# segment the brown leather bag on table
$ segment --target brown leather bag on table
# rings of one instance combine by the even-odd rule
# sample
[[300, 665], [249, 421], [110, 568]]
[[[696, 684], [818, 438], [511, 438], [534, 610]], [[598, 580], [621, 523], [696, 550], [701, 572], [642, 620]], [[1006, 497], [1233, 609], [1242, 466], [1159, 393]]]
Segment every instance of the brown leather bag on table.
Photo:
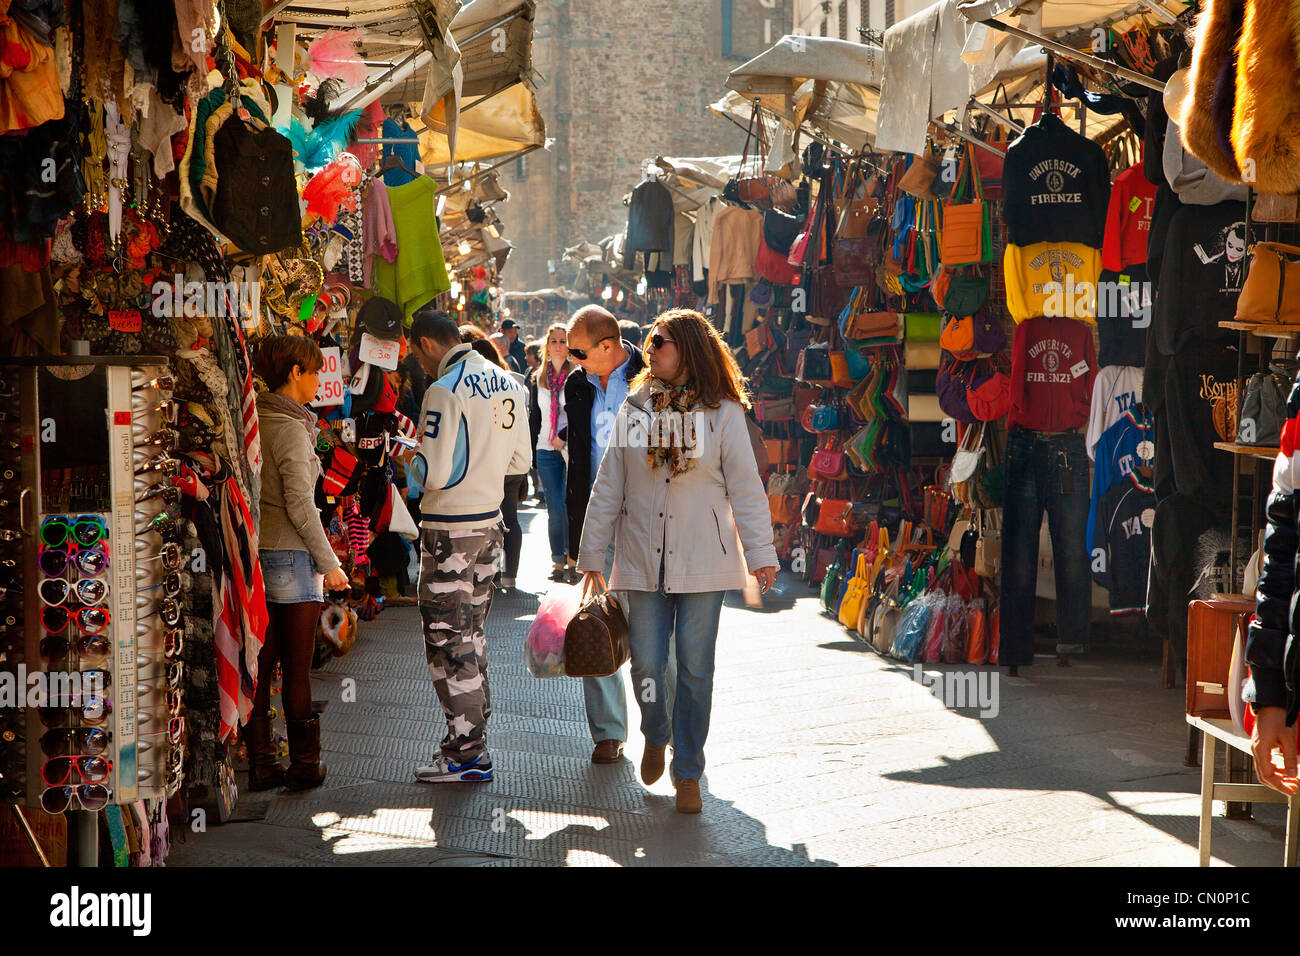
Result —
[[1300, 247], [1274, 242], [1258, 242], [1253, 249], [1253, 257], [1239, 295], [1235, 317], [1237, 321], [1267, 324], [1300, 325]]
[[584, 585], [582, 606], [566, 628], [564, 646], [564, 666], [566, 677], [605, 677], [616, 673], [630, 658], [630, 649], [627, 618], [621, 603], [612, 591], [604, 590], [595, 594], [595, 586], [589, 581]]
[[1239, 622], [1255, 610], [1254, 600], [1215, 599], [1195, 600], [1188, 605], [1186, 688], [1186, 714], [1209, 718], [1230, 718], [1227, 690], [1233, 645]]

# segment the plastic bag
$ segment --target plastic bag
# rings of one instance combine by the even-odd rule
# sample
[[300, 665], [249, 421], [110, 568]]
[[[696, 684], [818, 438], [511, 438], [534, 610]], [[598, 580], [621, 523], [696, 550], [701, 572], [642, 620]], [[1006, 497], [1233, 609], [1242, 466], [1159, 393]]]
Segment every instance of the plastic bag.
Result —
[[922, 658], [925, 663], [940, 663], [942, 659], [943, 640], [945, 631], [945, 605], [940, 605], [936, 612], [932, 614], [925, 638]]
[[525, 658], [530, 673], [538, 678], [564, 677], [564, 643], [567, 626], [580, 609], [582, 602], [582, 589], [576, 585], [558, 584], [548, 590], [540, 603], [537, 614], [528, 631], [525, 642]]
[[968, 610], [965, 602], [958, 595], [952, 595], [946, 601], [946, 626], [944, 632], [942, 656], [942, 663], [955, 664], [965, 663], [968, 634]]
[[930, 621], [938, 600], [942, 599], [942, 594], [924, 593], [905, 608], [902, 614], [891, 649], [891, 656], [906, 661], [918, 660], [922, 650]]

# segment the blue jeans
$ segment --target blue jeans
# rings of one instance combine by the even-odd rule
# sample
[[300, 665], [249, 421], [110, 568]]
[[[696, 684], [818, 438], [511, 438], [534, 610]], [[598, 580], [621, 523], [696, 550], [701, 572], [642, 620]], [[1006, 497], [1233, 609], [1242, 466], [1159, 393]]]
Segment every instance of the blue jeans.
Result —
[[[642, 715], [641, 730], [649, 746], [673, 745], [672, 775], [679, 779], [700, 779], [705, 768], [704, 747], [710, 723], [716, 643], [725, 591], [666, 595], [661, 592], [628, 591], [629, 605], [629, 637], [633, 685]], [[669, 694], [670, 656], [676, 652], [676, 693]]]
[[1040, 528], [1044, 509], [1047, 513], [1055, 571], [1058, 653], [1083, 652], [1088, 644], [1091, 607], [1091, 580], [1086, 545], [1086, 524], [1090, 498], [1089, 465], [1081, 433], [1046, 436], [1016, 427], [1008, 436], [1004, 483], [1004, 523], [1002, 537], [1002, 568], [999, 663], [1006, 666], [1031, 665], [1034, 651], [1033, 630]]
[[546, 502], [549, 540], [553, 565], [567, 564], [567, 519], [565, 499], [566, 462], [562, 453], [554, 450], [540, 449], [536, 452], [537, 468]]
[[316, 563], [310, 554], [305, 551], [277, 549], [259, 551], [259, 559], [262, 568], [265, 597], [269, 603], [286, 604], [323, 601], [323, 575], [317, 571]]
[[[628, 737], [628, 724], [625, 688], [622, 669], [606, 677], [582, 677], [585, 709], [593, 742], [598, 743], [607, 740], [627, 741]], [[612, 574], [614, 547], [612, 542], [606, 551], [605, 576], [607, 582]]]

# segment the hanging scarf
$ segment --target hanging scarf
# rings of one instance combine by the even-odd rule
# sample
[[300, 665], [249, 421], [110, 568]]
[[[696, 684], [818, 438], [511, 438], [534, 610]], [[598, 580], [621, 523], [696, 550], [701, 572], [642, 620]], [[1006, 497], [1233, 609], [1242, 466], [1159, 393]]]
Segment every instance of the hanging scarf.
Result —
[[557, 434], [560, 409], [564, 385], [573, 367], [566, 365], [560, 372], [556, 371], [553, 362], [548, 359], [545, 364], [545, 387], [551, 392], [549, 438], [548, 447], [552, 447]]
[[651, 427], [646, 461], [651, 469], [664, 466], [669, 468], [672, 476], [681, 475], [694, 467], [698, 457], [698, 437], [695, 432], [696, 415], [692, 413], [699, 404], [693, 385], [671, 386], [653, 377], [650, 383], [650, 406], [654, 416]]

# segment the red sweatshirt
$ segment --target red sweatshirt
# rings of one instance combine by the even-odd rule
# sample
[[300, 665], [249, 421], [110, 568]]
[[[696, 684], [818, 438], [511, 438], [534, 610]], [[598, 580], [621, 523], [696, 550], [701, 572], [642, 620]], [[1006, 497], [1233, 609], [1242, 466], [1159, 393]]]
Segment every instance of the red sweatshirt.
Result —
[[1102, 248], [1102, 269], [1121, 271], [1128, 265], [1146, 263], [1148, 240], [1156, 189], [1145, 177], [1140, 161], [1118, 175], [1111, 189]]
[[1008, 418], [1008, 426], [1019, 425], [1036, 431], [1057, 432], [1082, 427], [1088, 422], [1093, 384], [1097, 364], [1091, 326], [1081, 321], [1063, 317], [1035, 317], [1020, 323], [1015, 330], [1012, 353], [1012, 406]]

